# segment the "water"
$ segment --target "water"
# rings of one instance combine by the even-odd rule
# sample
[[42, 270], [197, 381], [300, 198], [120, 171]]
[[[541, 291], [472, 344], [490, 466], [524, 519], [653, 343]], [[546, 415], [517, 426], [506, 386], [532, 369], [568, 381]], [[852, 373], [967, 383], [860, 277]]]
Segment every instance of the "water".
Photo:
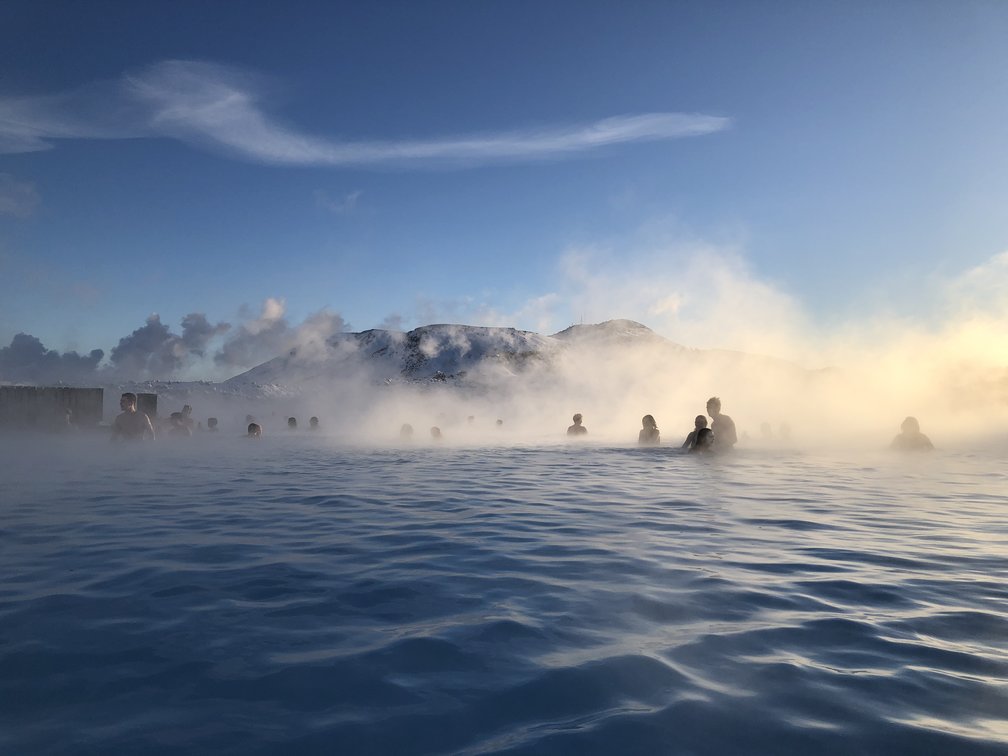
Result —
[[1008, 481], [1001, 452], [942, 451], [916, 458], [881, 453], [848, 457], [784, 451], [741, 451], [729, 459], [698, 459], [667, 449], [566, 446], [365, 450], [340, 447], [305, 434], [254, 441], [220, 436], [137, 447], [110, 446], [103, 441], [61, 440], [48, 451], [6, 439], [0, 485], [0, 753], [364, 753], [831, 754], [1008, 753]]

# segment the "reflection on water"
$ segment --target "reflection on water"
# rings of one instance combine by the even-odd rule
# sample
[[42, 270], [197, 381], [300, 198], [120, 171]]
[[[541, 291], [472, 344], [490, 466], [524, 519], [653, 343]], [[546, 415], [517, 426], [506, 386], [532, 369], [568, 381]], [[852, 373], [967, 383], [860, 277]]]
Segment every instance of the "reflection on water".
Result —
[[5, 438], [0, 483], [0, 752], [13, 753], [219, 752], [224, 753], [830, 753], [1008, 753], [1008, 535], [1003, 454], [948, 452], [909, 458], [883, 453], [840, 459], [795, 452], [740, 451], [729, 459], [698, 459], [672, 450], [578, 446], [361, 450], [327, 445], [318, 438], [204, 438], [130, 448], [70, 438], [47, 450]]

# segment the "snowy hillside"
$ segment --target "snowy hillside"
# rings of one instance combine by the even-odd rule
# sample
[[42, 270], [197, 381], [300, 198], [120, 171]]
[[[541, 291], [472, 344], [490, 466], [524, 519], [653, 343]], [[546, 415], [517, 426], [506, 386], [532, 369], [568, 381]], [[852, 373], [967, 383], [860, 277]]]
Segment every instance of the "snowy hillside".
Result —
[[805, 372], [788, 362], [724, 351], [687, 349], [658, 335], [645, 326], [631, 320], [613, 320], [598, 324], [575, 325], [550, 336], [515, 329], [445, 324], [428, 325], [406, 332], [373, 329], [358, 333], [336, 333], [323, 343], [291, 351], [219, 384], [219, 391], [230, 394], [287, 395], [346, 381], [378, 385], [442, 383], [466, 388], [504, 390], [510, 384], [549, 381], [563, 375], [570, 383], [604, 369], [613, 373], [622, 365], [632, 383], [636, 375], [681, 377], [686, 372], [725, 373], [756, 366], [790, 373]]

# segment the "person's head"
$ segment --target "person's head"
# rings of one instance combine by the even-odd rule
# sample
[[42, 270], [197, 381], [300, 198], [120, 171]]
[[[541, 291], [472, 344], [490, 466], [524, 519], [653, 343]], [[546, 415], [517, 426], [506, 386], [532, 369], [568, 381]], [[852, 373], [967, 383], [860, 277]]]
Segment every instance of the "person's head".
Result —
[[441, 430], [436, 426], [430, 427], [430, 434], [433, 439], [439, 439], [442, 437]]
[[712, 417], [717, 417], [721, 411], [721, 400], [716, 396], [709, 399], [706, 404], [707, 413]]
[[137, 394], [130, 392], [126, 392], [121, 395], [120, 402], [120, 408], [124, 411], [135, 411], [137, 406]]
[[470, 425], [474, 423], [475, 418], [472, 414], [467, 417], [467, 421]]
[[573, 415], [573, 421], [574, 425], [581, 425], [583, 418], [581, 413], [577, 413]]
[[182, 407], [181, 415], [187, 419], [192, 413], [192, 406], [187, 404]]
[[311, 429], [317, 429], [319, 426], [319, 420], [317, 416], [312, 416], [309, 421]]
[[247, 432], [247, 436], [250, 438], [261, 438], [262, 434], [262, 430], [259, 424], [253, 422], [248, 425]]
[[642, 425], [644, 429], [657, 429], [655, 418], [649, 414], [642, 417]]
[[292, 430], [297, 428], [297, 422], [295, 417], [289, 417], [287, 421], [288, 428]]
[[707, 427], [708, 423], [706, 415], [699, 415], [695, 417], [695, 425], [696, 431]]
[[711, 448], [713, 443], [714, 437], [713, 432], [708, 428], [703, 428], [698, 431], [695, 444], [696, 448], [703, 450], [707, 450]]
[[909, 435], [920, 434], [920, 426], [918, 421], [915, 417], [907, 416], [901, 425], [902, 432]]
[[400, 438], [412, 438], [414, 430], [411, 424], [406, 423], [401, 426], [400, 433]]
[[207, 427], [210, 429], [216, 429], [218, 424], [218, 419], [215, 417], [210, 417], [207, 421]]
[[496, 425], [499, 427], [503, 426], [504, 422], [502, 419], [497, 419], [496, 421]]

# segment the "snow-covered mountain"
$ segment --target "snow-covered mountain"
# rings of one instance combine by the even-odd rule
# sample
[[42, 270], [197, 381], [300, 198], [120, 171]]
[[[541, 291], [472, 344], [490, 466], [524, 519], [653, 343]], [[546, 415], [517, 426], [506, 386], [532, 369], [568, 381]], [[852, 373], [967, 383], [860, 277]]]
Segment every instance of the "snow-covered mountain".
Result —
[[227, 393], [285, 394], [302, 390], [316, 390], [326, 384], [350, 380], [378, 385], [444, 383], [462, 387], [501, 389], [514, 382], [547, 381], [561, 374], [576, 379], [584, 367], [595, 373], [603, 365], [617, 365], [622, 361], [638, 372], [680, 374], [685, 370], [710, 369], [718, 372], [736, 370], [741, 364], [755, 364], [792, 373], [802, 369], [783, 361], [718, 350], [695, 350], [670, 342], [642, 324], [628, 320], [611, 320], [599, 324], [575, 325], [550, 336], [515, 329], [448, 324], [427, 325], [407, 332], [374, 329], [356, 333], [337, 333], [326, 339], [323, 347], [313, 345], [270, 360], [220, 384], [220, 390]]

